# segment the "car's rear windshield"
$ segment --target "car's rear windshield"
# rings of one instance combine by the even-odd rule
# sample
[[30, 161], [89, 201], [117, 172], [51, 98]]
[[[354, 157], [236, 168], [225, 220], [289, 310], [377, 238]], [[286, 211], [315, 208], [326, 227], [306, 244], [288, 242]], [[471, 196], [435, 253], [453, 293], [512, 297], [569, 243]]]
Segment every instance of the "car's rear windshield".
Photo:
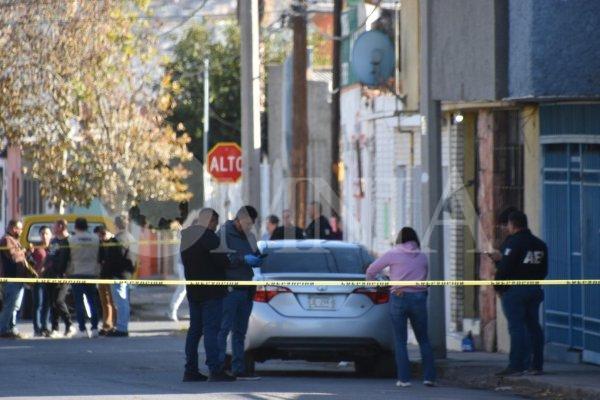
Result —
[[301, 249], [293, 248], [265, 249], [262, 253], [267, 255], [264, 259], [261, 269], [263, 273], [336, 273], [363, 274], [370, 260], [366, 259], [366, 250], [356, 247], [349, 247], [347, 248], [319, 248]]

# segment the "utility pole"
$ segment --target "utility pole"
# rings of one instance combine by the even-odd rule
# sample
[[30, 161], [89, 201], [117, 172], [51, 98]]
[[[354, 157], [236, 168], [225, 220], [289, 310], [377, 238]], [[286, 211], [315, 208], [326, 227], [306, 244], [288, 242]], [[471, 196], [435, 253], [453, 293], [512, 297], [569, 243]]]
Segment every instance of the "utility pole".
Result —
[[203, 109], [203, 182], [203, 200], [206, 204], [207, 199], [206, 196], [210, 180], [210, 176], [208, 172], [208, 162], [207, 158], [208, 148], [208, 139], [210, 126], [209, 117], [209, 58], [204, 58], [203, 85], [204, 92]]
[[239, 0], [241, 45], [241, 118], [242, 166], [242, 197], [245, 204], [250, 204], [260, 211], [260, 161], [261, 143], [260, 120], [260, 102], [259, 93], [260, 89], [259, 64], [259, 19], [258, 0]]
[[332, 203], [332, 207], [336, 213], [340, 214], [340, 203], [339, 171], [340, 151], [339, 147], [340, 137], [340, 92], [341, 88], [340, 65], [341, 61], [340, 57], [341, 41], [341, 22], [342, 0], [334, 0], [333, 19], [333, 33], [334, 39], [332, 45], [332, 108], [331, 131], [331, 157], [332, 163], [330, 184], [333, 192]]
[[[425, 244], [426, 248], [431, 249], [429, 253], [429, 280], [444, 280], [444, 250], [443, 226], [432, 220], [438, 218], [436, 214], [437, 205], [441, 201], [442, 191], [441, 140], [441, 105], [439, 100], [435, 100], [432, 95], [431, 74], [431, 44], [432, 40], [431, 31], [432, 0], [420, 0], [421, 35], [421, 50], [420, 77], [421, 83], [420, 104], [422, 123], [421, 149], [422, 153], [422, 190], [423, 222], [431, 228], [430, 242]], [[429, 308], [428, 319], [429, 335], [436, 358], [446, 358], [445, 307], [444, 288], [441, 286], [429, 288]]]
[[203, 85], [204, 92], [203, 111], [203, 160], [206, 165], [207, 160], [208, 146], [208, 140], [210, 124], [209, 121], [209, 58], [204, 58]]
[[296, 225], [304, 228], [306, 221], [307, 183], [307, 150], [308, 144], [307, 83], [306, 75], [307, 65], [307, 43], [306, 10], [304, 0], [294, 2], [292, 6], [293, 14], [292, 20], [293, 38], [293, 51], [292, 124], [293, 145], [292, 154], [292, 196], [294, 201]]

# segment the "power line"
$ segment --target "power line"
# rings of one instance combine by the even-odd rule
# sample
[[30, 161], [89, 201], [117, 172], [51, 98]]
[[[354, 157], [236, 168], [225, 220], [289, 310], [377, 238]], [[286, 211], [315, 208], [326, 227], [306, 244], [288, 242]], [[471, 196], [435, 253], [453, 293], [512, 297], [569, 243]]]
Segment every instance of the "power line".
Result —
[[203, 0], [203, 2], [195, 9], [184, 19], [176, 25], [167, 31], [160, 34], [157, 36], [162, 36], [167, 35], [171, 33], [182, 26], [189, 21], [207, 4], [208, 0]]

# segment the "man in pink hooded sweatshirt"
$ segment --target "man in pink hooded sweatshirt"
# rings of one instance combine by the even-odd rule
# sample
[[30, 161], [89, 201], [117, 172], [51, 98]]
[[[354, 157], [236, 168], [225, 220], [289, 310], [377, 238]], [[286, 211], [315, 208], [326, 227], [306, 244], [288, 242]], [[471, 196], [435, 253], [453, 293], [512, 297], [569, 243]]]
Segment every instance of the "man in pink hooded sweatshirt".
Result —
[[[410, 387], [410, 366], [407, 349], [407, 321], [410, 320], [415, 336], [419, 344], [423, 366], [424, 378], [423, 383], [427, 386], [435, 386], [435, 371], [433, 351], [427, 335], [427, 286], [395, 286], [391, 288], [390, 305], [390, 312], [394, 332], [395, 344], [395, 355], [398, 374], [397, 387]], [[391, 281], [423, 281], [427, 279], [428, 269], [428, 263], [426, 255], [421, 252], [419, 239], [413, 228], [405, 227], [400, 232], [396, 241], [396, 246], [372, 263], [366, 271], [366, 280], [374, 280], [377, 274], [389, 266], [389, 276]]]

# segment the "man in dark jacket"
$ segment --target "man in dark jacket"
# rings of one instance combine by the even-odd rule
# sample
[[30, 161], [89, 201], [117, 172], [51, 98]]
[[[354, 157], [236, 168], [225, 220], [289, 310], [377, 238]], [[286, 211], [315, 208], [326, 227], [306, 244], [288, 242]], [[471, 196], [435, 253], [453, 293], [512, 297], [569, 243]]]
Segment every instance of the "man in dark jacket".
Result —
[[[70, 255], [68, 224], [66, 220], [61, 219], [55, 222], [53, 229], [54, 236], [50, 243], [47, 256], [45, 261], [46, 265], [44, 272], [44, 277], [49, 278], [63, 278], [66, 272]], [[77, 332], [72, 323], [69, 309], [66, 303], [66, 298], [69, 291], [69, 285], [56, 283], [54, 284], [48, 284], [48, 291], [51, 310], [50, 317], [52, 330], [50, 336], [54, 338], [64, 336], [59, 331], [59, 319], [62, 319], [65, 325], [64, 337], [72, 337]]]
[[[204, 344], [210, 381], [232, 381], [236, 379], [223, 371], [223, 364], [219, 353], [218, 336], [221, 326], [223, 307], [223, 300], [227, 294], [227, 288], [223, 286], [211, 286], [187, 285], [186, 289], [189, 306], [190, 318], [190, 326], [187, 334], [185, 350], [186, 356], [186, 361], [183, 381], [204, 381], [208, 378], [199, 372], [198, 361], [198, 347], [201, 336], [204, 336]], [[201, 280], [222, 281], [226, 279], [226, 269], [229, 265], [229, 261], [225, 253], [216, 251], [219, 247], [221, 241], [215, 233], [219, 216], [213, 209], [207, 208], [201, 210], [198, 219], [194, 225], [182, 230], [181, 237], [180, 251], [186, 280]]]
[[332, 229], [326, 217], [322, 215], [322, 206], [318, 201], [312, 202], [309, 210], [309, 214], [313, 219], [308, 226], [305, 231], [305, 239], [329, 239], [332, 233]]
[[[231, 340], [232, 346], [232, 363], [231, 367], [233, 375], [240, 379], [258, 379], [245, 370], [244, 351], [244, 343], [253, 304], [254, 287], [242, 286], [235, 286], [230, 289], [223, 305], [223, 319], [219, 337], [219, 346], [221, 361], [225, 361], [227, 337], [231, 331], [232, 335]], [[257, 211], [251, 206], [243, 206], [238, 211], [234, 220], [227, 221], [218, 233], [222, 243], [219, 250], [227, 253], [231, 265], [227, 270], [227, 280], [251, 281], [254, 275], [252, 267], [247, 261], [247, 256], [253, 257], [258, 254], [256, 238], [252, 231], [258, 215]]]
[[[22, 222], [18, 220], [10, 220], [6, 229], [6, 234], [0, 241], [0, 263], [2, 266], [4, 277], [13, 278], [19, 277], [19, 272], [26, 261], [26, 252], [19, 243], [19, 238], [22, 232], [23, 228]], [[22, 338], [16, 326], [17, 314], [21, 306], [24, 291], [23, 284], [18, 282], [3, 283], [3, 308], [0, 314], [0, 337], [7, 338]]]
[[282, 213], [282, 225], [277, 227], [273, 232], [269, 240], [299, 239], [304, 239], [304, 234], [302, 230], [293, 224], [291, 211], [289, 209], [285, 209]]
[[[511, 346], [509, 358], [509, 366], [496, 375], [502, 376], [519, 375], [526, 371], [530, 374], [539, 375], [543, 370], [543, 358], [544, 334], [539, 322], [539, 307], [545, 296], [540, 285], [516, 285], [514, 286], [498, 286], [497, 289], [501, 295], [502, 307], [508, 321]], [[519, 211], [513, 211], [508, 217], [508, 230], [510, 234], [502, 245], [500, 253], [491, 255], [497, 264], [496, 280], [542, 280], [547, 276], [548, 268], [547, 264], [548, 256], [546, 243], [533, 235], [528, 228], [527, 218], [525, 214]]]
[[[114, 221], [117, 231], [114, 237], [111, 241], [113, 246], [110, 250], [108, 264], [111, 277], [115, 279], [130, 280], [135, 271], [135, 256], [132, 250], [132, 246], [134, 239], [128, 229], [128, 221], [126, 217], [122, 216], [117, 216]], [[111, 296], [114, 302], [116, 310], [116, 324], [115, 329], [107, 333], [107, 337], [124, 337], [128, 336], [128, 326], [130, 318], [130, 288], [128, 283], [116, 283], [111, 285]]]

